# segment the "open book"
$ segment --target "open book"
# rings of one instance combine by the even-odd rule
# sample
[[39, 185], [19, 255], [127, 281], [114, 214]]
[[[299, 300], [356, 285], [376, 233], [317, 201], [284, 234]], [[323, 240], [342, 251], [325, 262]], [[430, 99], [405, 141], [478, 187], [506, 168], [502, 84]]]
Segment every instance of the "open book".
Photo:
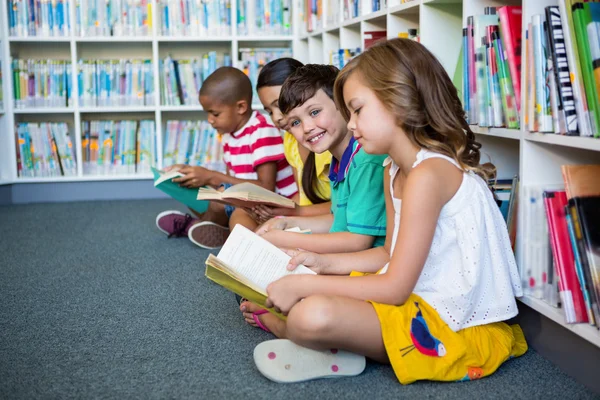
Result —
[[165, 172], [152, 168], [152, 171], [154, 175], [154, 186], [176, 200], [184, 204], [195, 211], [200, 213], [205, 212], [208, 207], [208, 202], [204, 201], [200, 201], [196, 198], [197, 196], [198, 190], [194, 188], [189, 188], [183, 187], [178, 184], [173, 182], [172, 179], [184, 176], [176, 170]]
[[[266, 289], [269, 284], [285, 276], [293, 274], [315, 274], [315, 272], [302, 265], [291, 271], [286, 268], [291, 258], [286, 253], [267, 241], [241, 225], [236, 225], [217, 256], [211, 254], [206, 261], [205, 275], [209, 279], [231, 291], [253, 302], [264, 307], [267, 296]], [[270, 309], [268, 310], [283, 319], [283, 316]]]
[[291, 208], [295, 208], [295, 203], [291, 200], [252, 183], [245, 182], [233, 186], [221, 192], [209, 187], [202, 187], [198, 189], [197, 200], [213, 200], [230, 204], [239, 207], [251, 207], [258, 204], [263, 204], [278, 207]]

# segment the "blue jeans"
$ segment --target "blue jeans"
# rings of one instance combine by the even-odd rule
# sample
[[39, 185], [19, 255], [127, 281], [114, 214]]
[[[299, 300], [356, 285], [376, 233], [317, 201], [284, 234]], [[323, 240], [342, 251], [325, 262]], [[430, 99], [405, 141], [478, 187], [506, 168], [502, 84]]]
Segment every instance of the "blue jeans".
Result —
[[[232, 214], [235, 209], [235, 207], [227, 204], [225, 206], [225, 211], [228, 218], [230, 218]], [[234, 185], [228, 183], [224, 183], [219, 186], [219, 187], [223, 187], [225, 190], [229, 188]]]

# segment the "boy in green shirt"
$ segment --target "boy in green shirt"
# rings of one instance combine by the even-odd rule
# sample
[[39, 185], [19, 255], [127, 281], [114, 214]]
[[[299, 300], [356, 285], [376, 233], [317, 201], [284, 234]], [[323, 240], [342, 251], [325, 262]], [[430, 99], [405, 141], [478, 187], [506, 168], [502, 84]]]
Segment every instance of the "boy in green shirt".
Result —
[[[297, 69], [285, 82], [282, 88], [279, 100], [279, 106], [285, 117], [288, 131], [297, 139], [300, 144], [319, 154], [329, 150], [333, 156], [329, 177], [332, 185], [332, 203], [331, 214], [311, 217], [288, 217], [271, 219], [256, 232], [272, 243], [283, 248], [300, 248], [304, 250], [319, 253], [355, 252], [383, 245], [385, 241], [386, 227], [386, 214], [383, 184], [385, 155], [367, 155], [353, 137], [333, 100], [333, 86], [339, 69], [332, 66], [310, 64]], [[312, 230], [310, 235], [282, 231], [292, 227]]]

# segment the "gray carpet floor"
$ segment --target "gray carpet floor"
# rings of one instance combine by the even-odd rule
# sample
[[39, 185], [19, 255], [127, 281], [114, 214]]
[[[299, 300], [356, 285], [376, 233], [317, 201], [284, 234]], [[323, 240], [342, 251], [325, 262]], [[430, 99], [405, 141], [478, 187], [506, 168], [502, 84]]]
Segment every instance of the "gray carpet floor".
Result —
[[390, 367], [369, 363], [365, 372], [354, 378], [322, 380], [290, 385], [277, 384], [267, 380], [257, 370], [252, 359], [253, 347], [272, 336], [243, 323], [232, 294], [204, 278], [204, 261], [208, 254], [185, 239], [169, 239], [155, 228], [155, 215], [161, 211], [182, 206], [167, 200], [145, 201], [97, 202], [0, 206], [0, 399], [61, 398], [193, 398], [197, 399], [262, 398], [268, 399], [441, 398], [501, 398], [520, 399], [559, 398], [580, 399], [597, 397], [532, 350], [522, 357], [507, 362], [492, 377], [468, 383], [441, 383], [421, 382], [406, 386], [398, 383]]

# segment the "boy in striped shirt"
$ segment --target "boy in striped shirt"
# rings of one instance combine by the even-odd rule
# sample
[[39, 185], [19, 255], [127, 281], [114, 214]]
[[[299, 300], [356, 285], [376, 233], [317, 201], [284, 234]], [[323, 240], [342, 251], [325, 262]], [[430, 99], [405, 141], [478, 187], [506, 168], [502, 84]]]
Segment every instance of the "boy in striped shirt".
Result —
[[[283, 140], [280, 132], [267, 117], [252, 109], [252, 89], [250, 79], [241, 71], [232, 67], [221, 67], [214, 72], [204, 81], [199, 94], [200, 102], [208, 115], [208, 121], [221, 136], [223, 148], [223, 157], [227, 167], [227, 174], [196, 166], [177, 165], [166, 169], [177, 167], [184, 176], [173, 180], [184, 187], [195, 188], [208, 185], [214, 187], [226, 187], [245, 182], [251, 182], [289, 198], [293, 197], [298, 191], [292, 171], [284, 156]], [[189, 236], [190, 240], [201, 247], [212, 249], [222, 246], [232, 228], [237, 224], [241, 224], [254, 231], [258, 224], [245, 210], [211, 201], [206, 213], [193, 216], [173, 210], [163, 212], [158, 215], [156, 221], [158, 228], [171, 237]]]

